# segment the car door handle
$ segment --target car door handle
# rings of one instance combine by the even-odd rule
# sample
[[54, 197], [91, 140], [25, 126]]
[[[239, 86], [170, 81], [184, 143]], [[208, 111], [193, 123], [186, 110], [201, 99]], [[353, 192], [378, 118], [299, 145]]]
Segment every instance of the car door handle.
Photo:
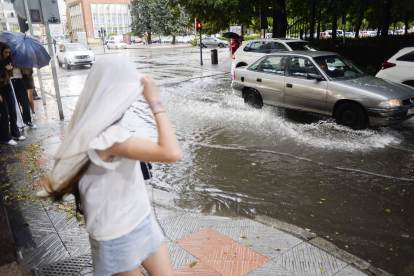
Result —
[[262, 82], [262, 79], [261, 78], [257, 78], [257, 82]]
[[293, 85], [288, 83], [287, 82], [286, 87], [291, 88], [293, 87]]

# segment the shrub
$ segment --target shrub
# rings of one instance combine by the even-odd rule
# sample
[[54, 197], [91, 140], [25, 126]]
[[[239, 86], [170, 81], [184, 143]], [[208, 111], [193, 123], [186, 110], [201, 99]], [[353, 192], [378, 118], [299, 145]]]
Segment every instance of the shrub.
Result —
[[197, 40], [200, 38], [195, 37], [197, 38], [195, 38], [191, 41], [190, 42], [191, 45], [193, 46], [197, 46]]
[[388, 36], [388, 40], [387, 45], [380, 44], [380, 37], [370, 37], [357, 39], [355, 38], [345, 38], [345, 43], [343, 43], [343, 38], [320, 40], [315, 40], [311, 45], [322, 51], [327, 51], [337, 53], [351, 60], [358, 67], [368, 74], [375, 75], [381, 68], [381, 64], [385, 62], [400, 50], [405, 47], [410, 47], [414, 46], [414, 34], [410, 34], [406, 36], [402, 35], [396, 36]]

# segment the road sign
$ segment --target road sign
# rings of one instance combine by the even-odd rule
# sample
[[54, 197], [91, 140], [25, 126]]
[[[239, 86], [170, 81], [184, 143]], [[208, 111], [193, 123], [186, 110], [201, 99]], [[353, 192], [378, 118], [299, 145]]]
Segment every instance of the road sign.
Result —
[[63, 29], [62, 25], [51, 24], [49, 27], [50, 29], [50, 33], [51, 37], [57, 37], [62, 36], [64, 35], [63, 30]]
[[[49, 24], [61, 24], [58, 5], [57, 0], [42, 0], [43, 8], [45, 11], [45, 17]], [[43, 15], [40, 3], [40, 0], [31, 0], [27, 2], [32, 23], [40, 24], [44, 24], [43, 19]], [[24, 3], [24, 0], [14, 0], [13, 5], [16, 12], [18, 16], [24, 19], [27, 19], [26, 11]]]

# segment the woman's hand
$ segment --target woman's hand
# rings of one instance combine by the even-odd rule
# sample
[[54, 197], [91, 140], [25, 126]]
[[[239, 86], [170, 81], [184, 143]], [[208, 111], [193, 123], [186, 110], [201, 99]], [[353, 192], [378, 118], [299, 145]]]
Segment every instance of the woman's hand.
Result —
[[10, 71], [13, 70], [13, 66], [9, 65], [7, 65], [5, 66], [6, 70]]
[[0, 97], [0, 102], [3, 102], [3, 100], [1, 96]]
[[144, 88], [143, 95], [148, 103], [149, 103], [153, 100], [155, 100], [160, 99], [159, 90], [157, 85], [155, 81], [152, 77], [148, 76], [143, 76], [141, 80], [141, 81], [144, 86]]

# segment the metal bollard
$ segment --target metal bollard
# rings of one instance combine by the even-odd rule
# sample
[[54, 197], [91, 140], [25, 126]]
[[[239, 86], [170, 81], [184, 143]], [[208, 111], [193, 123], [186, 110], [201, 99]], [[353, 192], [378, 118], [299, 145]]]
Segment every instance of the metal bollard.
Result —
[[218, 64], [218, 58], [217, 49], [212, 49], [211, 52], [211, 63], [214, 64]]

